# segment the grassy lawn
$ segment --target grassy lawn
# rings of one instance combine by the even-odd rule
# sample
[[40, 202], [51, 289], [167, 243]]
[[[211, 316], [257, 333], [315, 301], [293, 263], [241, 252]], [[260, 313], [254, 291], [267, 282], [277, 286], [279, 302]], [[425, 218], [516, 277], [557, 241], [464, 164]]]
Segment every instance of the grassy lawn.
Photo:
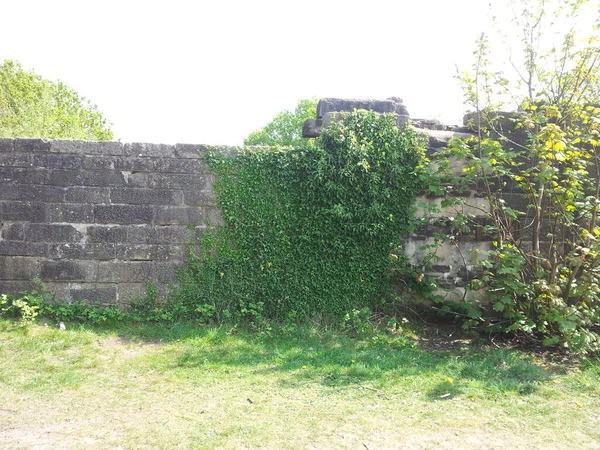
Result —
[[463, 340], [444, 350], [428, 350], [426, 345], [403, 336], [379, 335], [359, 340], [317, 328], [300, 328], [292, 333], [254, 333], [222, 327], [124, 325], [113, 329], [71, 326], [65, 331], [39, 325], [22, 329], [7, 321], [0, 321], [0, 449], [106, 449], [185, 448], [412, 449], [529, 449], [600, 448], [600, 359], [561, 362], [561, 357], [526, 353], [518, 350], [477, 346]]

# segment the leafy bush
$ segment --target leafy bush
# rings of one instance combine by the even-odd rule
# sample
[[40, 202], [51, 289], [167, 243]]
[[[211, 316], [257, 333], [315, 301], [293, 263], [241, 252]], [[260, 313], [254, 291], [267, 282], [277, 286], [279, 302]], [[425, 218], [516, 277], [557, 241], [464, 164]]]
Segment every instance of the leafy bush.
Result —
[[[568, 32], [560, 49], [552, 48], [545, 58], [540, 56], [538, 45], [543, 34], [539, 27], [545, 14], [544, 5], [523, 2], [524, 34], [529, 37], [524, 48], [526, 63], [519, 73], [522, 82], [514, 87], [504, 73], [493, 70], [493, 62], [489, 59], [487, 38], [483, 37], [478, 43], [474, 73], [462, 76], [468, 101], [474, 110], [471, 123], [477, 134], [468, 141], [454, 140], [448, 153], [440, 155], [435, 165], [430, 167], [430, 193], [445, 196], [444, 205], [462, 205], [469, 200], [454, 194], [474, 190], [486, 200], [485, 222], [459, 211], [446, 238], [452, 240], [463, 231], [477, 227], [492, 239], [493, 245], [481, 263], [481, 274], [469, 287], [485, 293], [485, 302], [473, 301], [469, 304], [470, 326], [482, 327], [489, 331], [518, 332], [541, 337], [547, 345], [557, 344], [577, 350], [591, 351], [600, 350], [600, 228], [598, 213], [600, 202], [600, 100], [597, 74], [600, 69], [600, 50], [594, 37], [585, 46], [578, 46], [574, 31]], [[494, 102], [509, 93], [518, 109], [510, 113], [497, 112], [504, 105]], [[453, 173], [449, 158], [459, 159], [464, 165], [461, 175]], [[558, 62], [554, 67], [545, 64], [551, 60]]]

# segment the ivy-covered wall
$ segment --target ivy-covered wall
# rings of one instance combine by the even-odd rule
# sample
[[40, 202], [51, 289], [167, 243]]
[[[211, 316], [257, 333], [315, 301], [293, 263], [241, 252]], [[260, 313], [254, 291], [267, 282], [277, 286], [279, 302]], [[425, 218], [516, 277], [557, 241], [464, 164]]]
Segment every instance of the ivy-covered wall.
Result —
[[[126, 303], [145, 295], [149, 282], [165, 291], [169, 285], [177, 282], [176, 271], [187, 262], [188, 243], [197, 243], [207, 226], [222, 221], [213, 190], [213, 182], [208, 165], [201, 156], [208, 150], [200, 145], [167, 145], [132, 143], [26, 139], [0, 139], [0, 292], [13, 293], [33, 289], [32, 280], [40, 280], [60, 298], [67, 300], [86, 300], [103, 304]], [[473, 250], [489, 248], [489, 243], [485, 236], [473, 235], [459, 237], [455, 243], [447, 243], [437, 248], [435, 263], [427, 270], [444, 290], [442, 294], [449, 298], [461, 298], [472, 262]], [[452, 218], [452, 209], [435, 212], [428, 208], [420, 210], [425, 223], [410, 234], [404, 244], [404, 250], [414, 264], [420, 264], [427, 251], [422, 248], [434, 243], [436, 229], [427, 225], [427, 218], [442, 215]], [[441, 150], [453, 136], [464, 135], [465, 129], [449, 128], [433, 122], [415, 120], [417, 131], [427, 137], [427, 152], [430, 156]], [[273, 268], [266, 259], [257, 263], [258, 270], [263, 267], [257, 281]], [[422, 197], [417, 199], [417, 205], [429, 204], [436, 199]], [[468, 193], [477, 204], [477, 192]], [[340, 218], [342, 224], [344, 211], [338, 210]], [[276, 157], [268, 163], [277, 164]], [[302, 277], [301, 269], [295, 276]]]

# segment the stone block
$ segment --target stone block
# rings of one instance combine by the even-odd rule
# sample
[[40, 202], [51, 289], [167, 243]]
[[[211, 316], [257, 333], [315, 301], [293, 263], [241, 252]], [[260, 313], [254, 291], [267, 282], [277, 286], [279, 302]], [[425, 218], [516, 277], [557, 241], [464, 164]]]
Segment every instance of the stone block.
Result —
[[98, 263], [95, 261], [81, 260], [77, 261], [65, 260], [61, 260], [57, 261], [41, 261], [40, 274], [43, 280], [56, 281], [85, 281], [92, 282], [96, 280], [98, 272]]
[[154, 221], [155, 224], [164, 225], [198, 225], [204, 223], [204, 215], [201, 208], [193, 207], [172, 207], [169, 206], [165, 207], [157, 207], [156, 214]]
[[14, 151], [14, 139], [10, 138], [0, 138], [0, 152], [10, 152]]
[[68, 155], [46, 154], [35, 154], [33, 157], [33, 165], [37, 167], [42, 167], [56, 169], [71, 169], [80, 170], [82, 167], [82, 157], [78, 155]]
[[79, 242], [84, 236], [73, 226], [69, 224], [52, 224], [30, 223], [25, 225], [25, 240], [35, 242], [58, 243]]
[[93, 156], [84, 156], [83, 163], [83, 168], [87, 170], [117, 170], [150, 172], [155, 171], [155, 168], [158, 158], [139, 157], [126, 157], [104, 156], [103, 155]]
[[[48, 244], [41, 242], [30, 242], [14, 240], [0, 240], [0, 255], [15, 256], [46, 256], [48, 251]], [[0, 277], [4, 277], [3, 276], [0, 272]]]
[[2, 221], [21, 222], [44, 222], [46, 218], [45, 204], [41, 203], [18, 201], [2, 201], [0, 204], [0, 216]]
[[128, 242], [128, 226], [91, 226], [87, 228], [88, 242], [93, 243], [121, 243]]
[[202, 157], [207, 151], [207, 147], [203, 145], [187, 144], [176, 144], [175, 148], [175, 152], [173, 156], [176, 158], [189, 158], [193, 159]]
[[117, 303], [117, 286], [113, 284], [80, 283], [82, 284], [72, 284], [69, 292], [72, 301], [84, 301], [89, 304], [93, 304], [105, 306], [112, 305]]
[[184, 204], [188, 206], [216, 206], [217, 202], [216, 195], [211, 191], [184, 191], [183, 194], [184, 200]]
[[83, 259], [106, 260], [111, 260], [115, 258], [116, 252], [116, 244], [98, 243], [61, 243], [59, 244], [50, 244], [48, 247], [48, 257], [55, 259]]
[[58, 204], [47, 204], [47, 209], [46, 216], [48, 222], [60, 222], [83, 223], [94, 223], [93, 205], [86, 204], [66, 203], [60, 203]]
[[14, 150], [18, 152], [39, 153], [45, 153], [49, 151], [50, 147], [50, 141], [45, 139], [37, 139], [21, 138], [17, 138], [14, 142]]
[[0, 256], [0, 272], [3, 280], [31, 280], [37, 276], [40, 270], [40, 265], [37, 258], [33, 257], [17, 256]]
[[132, 301], [139, 300], [143, 299], [147, 297], [147, 283], [120, 283], [117, 285], [118, 293], [118, 300], [119, 304], [126, 305], [130, 304]]
[[128, 156], [143, 157], [154, 157], [167, 158], [175, 156], [175, 146], [171, 145], [162, 144], [140, 143], [129, 143], [124, 145], [124, 154]]
[[32, 166], [32, 154], [11, 152], [4, 153], [0, 152], [0, 167], [14, 167], [27, 168]]
[[317, 105], [317, 118], [323, 118], [326, 113], [335, 112], [351, 112], [357, 109], [363, 109], [377, 112], [378, 113], [393, 113], [408, 116], [408, 112], [401, 99], [396, 97], [392, 97], [385, 100], [360, 99], [321, 98]]
[[128, 242], [135, 244], [186, 244], [190, 242], [192, 234], [187, 226], [133, 226], [128, 228]]
[[[204, 209], [204, 223], [202, 224], [215, 226], [220, 225], [224, 225], [225, 222], [222, 216], [220, 208], [206, 207]], [[199, 222], [196, 224], [200, 224]]]
[[98, 262], [98, 282], [114, 282], [118, 283], [125, 282], [139, 282], [144, 283], [149, 281], [152, 279], [153, 271], [152, 267], [153, 263], [149, 261], [128, 261], [124, 262], [118, 261], [112, 261], [108, 262]]
[[174, 260], [181, 261], [185, 258], [186, 252], [186, 247], [183, 245], [179, 246], [171, 245], [159, 245], [137, 244], [128, 244], [126, 245], [120, 245], [116, 250], [116, 258], [121, 260], [144, 261], [149, 261]]
[[60, 187], [42, 185], [28, 184], [5, 184], [0, 191], [0, 199], [13, 200], [29, 200], [34, 199], [39, 202], [61, 202], [64, 197], [64, 188]]
[[158, 189], [172, 189], [205, 190], [207, 183], [207, 175], [183, 174], [168, 174], [156, 173], [154, 174], [149, 174], [148, 183], [148, 187]]
[[71, 170], [61, 169], [56, 169], [51, 172], [47, 184], [61, 186], [97, 186], [101, 187], [120, 186], [124, 186], [127, 184], [126, 179], [123, 173], [118, 171], [105, 170], [99, 171]]
[[112, 204], [137, 204], [160, 205], [178, 205], [182, 204], [183, 198], [183, 194], [181, 191], [161, 189], [146, 189], [124, 188], [112, 188], [110, 191], [110, 199]]
[[94, 204], [102, 204], [110, 202], [109, 188], [87, 187], [65, 187], [64, 201], [68, 202]]
[[18, 281], [12, 280], [0, 280], [0, 295], [5, 294], [20, 295], [18, 293], [32, 290], [33, 286], [29, 281], [22, 280]]
[[156, 172], [167, 173], [173, 173], [205, 175], [209, 173], [209, 168], [207, 163], [200, 159], [184, 159], [164, 158], [157, 161], [156, 168]]
[[154, 216], [154, 211], [153, 207], [145, 205], [94, 205], [94, 212], [96, 223], [134, 224], [151, 223]]
[[47, 182], [51, 172], [49, 169], [32, 167], [28, 168], [0, 167], [0, 184], [8, 184], [12, 183], [19, 184], [47, 184]]
[[0, 224], [0, 228], [2, 231], [1, 235], [3, 240], [9, 240], [24, 241], [24, 223], [4, 223]]
[[323, 119], [308, 119], [303, 123], [302, 136], [305, 138], [316, 138], [320, 136], [322, 132], [323, 124]]
[[85, 155], [123, 155], [123, 144], [119, 142], [109, 141], [96, 141], [68, 140], [58, 139], [50, 141], [49, 152], [54, 153], [61, 153]]
[[415, 131], [419, 134], [423, 135], [427, 137], [429, 141], [428, 146], [435, 149], [447, 147], [449, 141], [455, 138], [467, 139], [475, 136], [471, 133], [465, 133], [452, 131], [442, 130], [436, 130], [424, 129], [416, 128]]
[[183, 264], [180, 262], [154, 262], [152, 266], [151, 278], [158, 284], [173, 284], [177, 282], [177, 272]]
[[149, 173], [144, 172], [122, 171], [126, 181], [126, 185], [129, 187], [145, 188], [149, 186]]

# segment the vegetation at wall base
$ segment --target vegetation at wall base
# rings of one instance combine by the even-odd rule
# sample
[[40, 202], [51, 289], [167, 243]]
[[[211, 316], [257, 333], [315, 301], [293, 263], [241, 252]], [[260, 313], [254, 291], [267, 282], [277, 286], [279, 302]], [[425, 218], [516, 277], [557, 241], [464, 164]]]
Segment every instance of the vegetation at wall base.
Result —
[[418, 173], [423, 157], [423, 143], [410, 128], [400, 131], [393, 116], [357, 110], [333, 123], [312, 147], [243, 148], [236, 157], [223, 156], [217, 149], [208, 156], [208, 162], [217, 180], [214, 187], [225, 224], [214, 228], [203, 236], [200, 255], [192, 254], [188, 265], [180, 274], [179, 299], [202, 308], [213, 307], [215, 316], [219, 320], [233, 316], [258, 323], [265, 318], [283, 320], [325, 314], [340, 318], [353, 309], [376, 308], [389, 292], [392, 284], [386, 276], [407, 228], [419, 182]]

